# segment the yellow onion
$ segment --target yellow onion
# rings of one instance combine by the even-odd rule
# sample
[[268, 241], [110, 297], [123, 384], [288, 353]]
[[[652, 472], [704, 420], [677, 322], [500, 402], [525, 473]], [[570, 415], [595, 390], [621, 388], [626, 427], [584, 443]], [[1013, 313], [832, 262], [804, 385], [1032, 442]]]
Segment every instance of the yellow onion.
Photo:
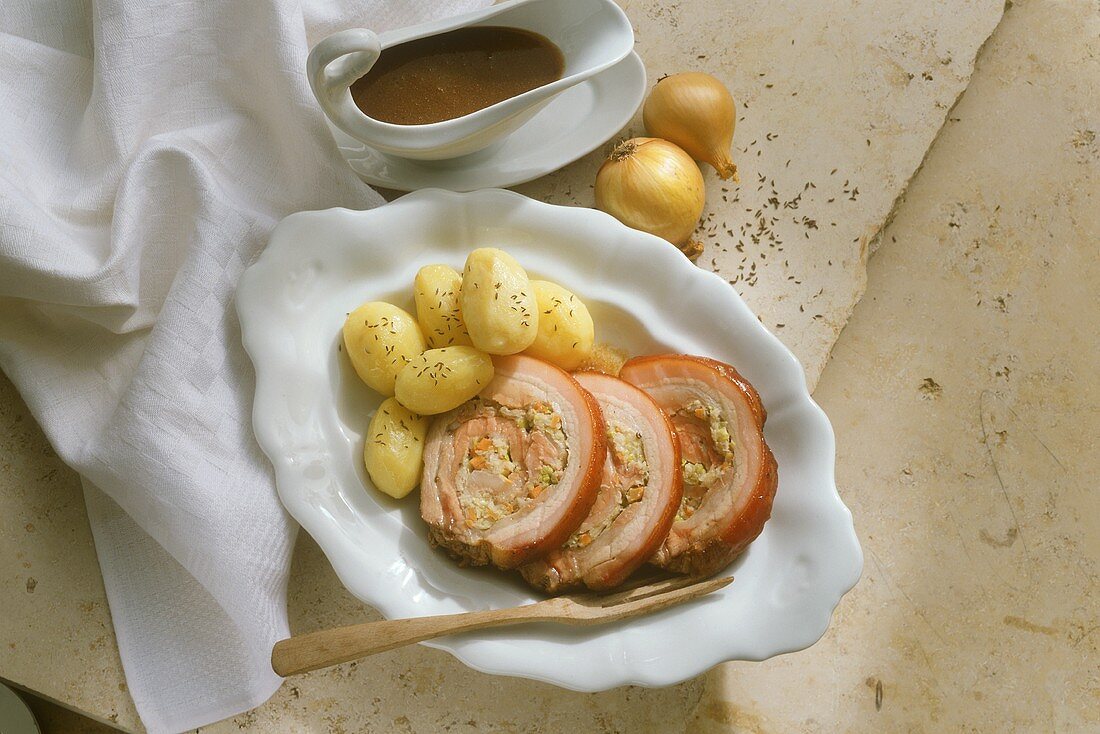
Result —
[[736, 105], [728, 89], [716, 77], [700, 72], [686, 72], [668, 76], [658, 81], [644, 104], [643, 121], [648, 134], [677, 144], [696, 160], [702, 161], [714, 167], [721, 178], [739, 181], [735, 164], [731, 160], [730, 153], [736, 120]]
[[702, 213], [705, 201], [704, 181], [699, 168], [689, 155], [676, 145], [665, 140], [641, 137], [619, 142], [597, 173], [595, 185], [595, 203], [597, 208], [612, 215], [628, 226], [656, 235], [685, 250]]

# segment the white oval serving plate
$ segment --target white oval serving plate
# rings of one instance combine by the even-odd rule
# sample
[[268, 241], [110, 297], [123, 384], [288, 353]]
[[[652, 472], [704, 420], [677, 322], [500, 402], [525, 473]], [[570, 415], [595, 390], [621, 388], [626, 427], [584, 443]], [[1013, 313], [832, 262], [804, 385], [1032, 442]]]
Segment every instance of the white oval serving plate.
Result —
[[258, 372], [253, 425], [260, 445], [274, 465], [279, 495], [287, 508], [320, 545], [349, 591], [390, 618], [432, 615], [524, 604], [538, 597], [514, 577], [490, 570], [461, 568], [429, 546], [416, 495], [394, 502], [373, 489], [362, 467], [363, 434], [380, 397], [359, 382], [341, 349], [341, 328], [347, 313], [366, 300], [387, 300], [412, 311], [411, 283], [419, 266], [443, 262], [460, 269], [469, 250], [486, 245], [507, 249], [535, 276], [553, 280], [576, 292], [590, 306], [599, 338], [635, 353], [681, 352], [707, 355], [735, 365], [758, 389], [768, 413], [765, 434], [779, 465], [779, 485], [771, 518], [761, 535], [731, 568], [736, 582], [707, 598], [654, 615], [596, 628], [533, 625], [453, 636], [425, 644], [447, 650], [472, 667], [487, 672], [535, 678], [575, 690], [597, 691], [625, 684], [666, 685], [685, 680], [727, 660], [759, 660], [811, 646], [825, 631], [835, 605], [860, 577], [862, 555], [849, 513], [834, 484], [834, 437], [827, 417], [810, 398], [799, 362], [757, 319], [727, 282], [690, 264], [675, 248], [593, 209], [553, 206], [499, 189], [463, 194], [425, 189], [370, 211], [331, 210], [290, 215], [275, 228], [268, 248], [241, 278], [237, 297], [244, 343]]

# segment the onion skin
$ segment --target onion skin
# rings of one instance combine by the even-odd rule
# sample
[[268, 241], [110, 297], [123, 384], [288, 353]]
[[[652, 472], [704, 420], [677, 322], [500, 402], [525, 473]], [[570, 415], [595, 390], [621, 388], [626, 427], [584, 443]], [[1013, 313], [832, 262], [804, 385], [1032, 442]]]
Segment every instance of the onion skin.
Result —
[[643, 110], [643, 121], [648, 134], [675, 143], [695, 159], [712, 165], [721, 178], [739, 181], [736, 165], [731, 160], [730, 153], [736, 121], [736, 105], [728, 89], [716, 77], [700, 72], [686, 72], [668, 76], [658, 81], [645, 103]]
[[654, 138], [635, 138], [619, 144], [597, 172], [595, 187], [595, 207], [610, 214], [626, 225], [658, 236], [681, 248], [687, 244], [697, 225], [705, 204], [705, 186], [700, 168], [686, 152], [670, 142]]

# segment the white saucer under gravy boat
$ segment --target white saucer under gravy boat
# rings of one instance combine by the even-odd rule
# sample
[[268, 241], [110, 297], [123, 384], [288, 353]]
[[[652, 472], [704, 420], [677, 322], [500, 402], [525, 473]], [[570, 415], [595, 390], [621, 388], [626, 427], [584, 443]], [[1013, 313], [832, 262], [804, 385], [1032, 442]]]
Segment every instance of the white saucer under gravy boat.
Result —
[[[323, 111], [335, 126], [371, 148], [395, 156], [423, 160], [449, 159], [479, 151], [504, 138], [537, 113], [558, 94], [613, 66], [631, 53], [634, 43], [633, 29], [624, 12], [611, 0], [513, 0], [473, 12], [380, 34], [364, 29], [350, 29], [328, 36], [312, 49], [306, 66], [309, 83]], [[430, 124], [402, 125], [383, 122], [365, 115], [353, 101], [350, 86], [370, 69], [384, 49], [403, 43], [466, 27], [483, 25], [504, 26], [540, 33], [561, 49], [565, 61], [562, 78], [463, 116]]]

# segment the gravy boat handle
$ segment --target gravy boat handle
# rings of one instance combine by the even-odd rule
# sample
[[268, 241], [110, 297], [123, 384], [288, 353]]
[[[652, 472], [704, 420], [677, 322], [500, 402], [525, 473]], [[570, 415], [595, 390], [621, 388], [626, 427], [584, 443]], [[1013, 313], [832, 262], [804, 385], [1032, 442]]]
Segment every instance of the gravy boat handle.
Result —
[[331, 34], [311, 49], [307, 62], [307, 77], [313, 92], [326, 114], [335, 121], [354, 127], [360, 126], [363, 116], [354, 103], [348, 90], [351, 84], [367, 72], [377, 60], [381, 52], [381, 44], [377, 35], [368, 29], [354, 28]]

